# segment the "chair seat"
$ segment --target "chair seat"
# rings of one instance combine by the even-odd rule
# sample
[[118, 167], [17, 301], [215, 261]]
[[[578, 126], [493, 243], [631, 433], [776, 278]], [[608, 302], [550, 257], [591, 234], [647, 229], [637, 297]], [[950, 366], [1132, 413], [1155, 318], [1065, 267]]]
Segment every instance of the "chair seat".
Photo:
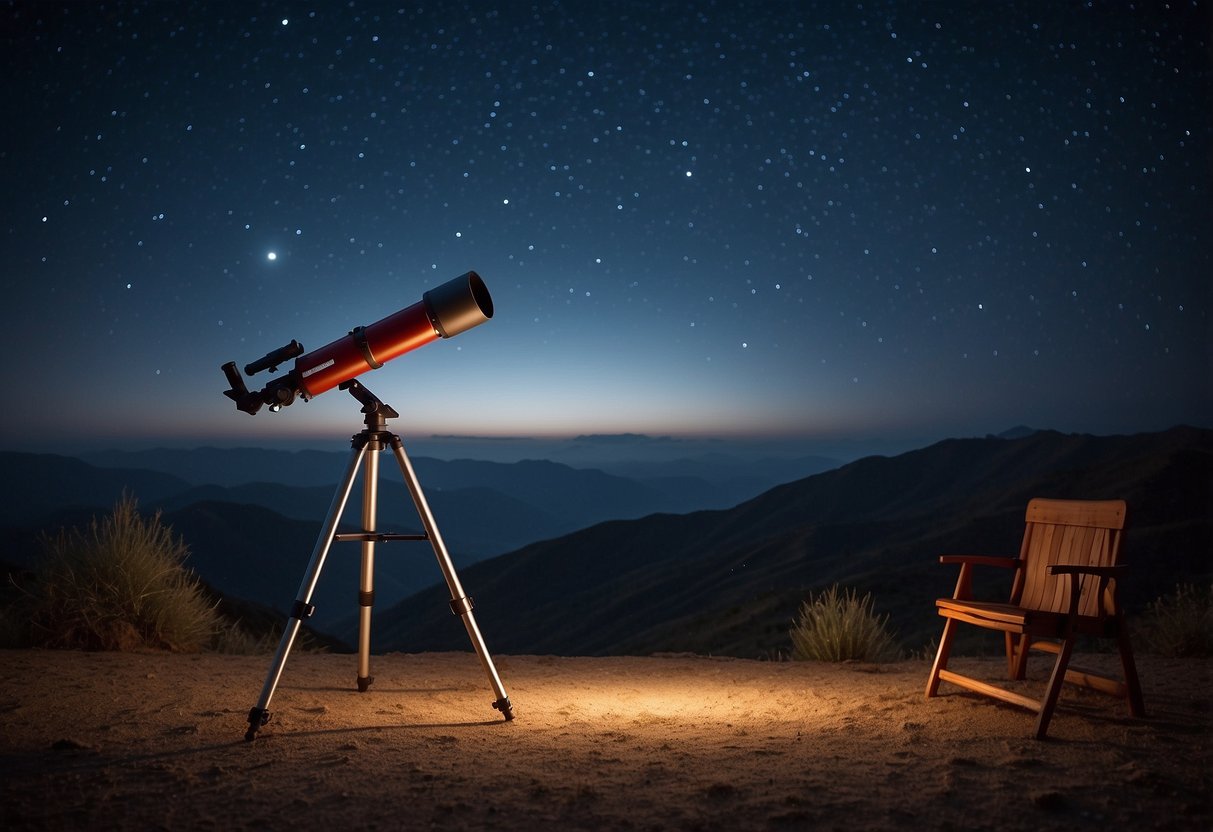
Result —
[[940, 598], [935, 602], [940, 615], [995, 629], [1018, 633], [1030, 632], [1039, 636], [1049, 636], [1061, 632], [1066, 616], [1058, 613], [1027, 609], [1014, 604]]

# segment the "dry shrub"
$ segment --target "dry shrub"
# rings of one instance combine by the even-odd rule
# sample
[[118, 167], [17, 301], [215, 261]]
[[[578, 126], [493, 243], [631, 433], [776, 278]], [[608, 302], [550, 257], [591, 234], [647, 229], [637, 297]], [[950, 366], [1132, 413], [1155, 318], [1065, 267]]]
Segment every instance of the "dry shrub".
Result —
[[126, 650], [142, 648], [194, 651], [205, 648], [222, 629], [221, 620], [196, 577], [183, 565], [189, 550], [156, 515], [146, 519], [137, 512], [137, 500], [125, 495], [106, 518], [93, 518], [87, 529], [67, 529], [43, 538], [43, 555], [27, 595], [29, 640], [37, 646], [99, 650]]
[[888, 618], [874, 616], [870, 592], [860, 599], [854, 590], [840, 592], [838, 586], [834, 585], [814, 598], [812, 594], [800, 607], [799, 620], [794, 622], [789, 634], [793, 644], [792, 659], [837, 662], [852, 660], [865, 661], [891, 660], [896, 657], [895, 642], [886, 629]]

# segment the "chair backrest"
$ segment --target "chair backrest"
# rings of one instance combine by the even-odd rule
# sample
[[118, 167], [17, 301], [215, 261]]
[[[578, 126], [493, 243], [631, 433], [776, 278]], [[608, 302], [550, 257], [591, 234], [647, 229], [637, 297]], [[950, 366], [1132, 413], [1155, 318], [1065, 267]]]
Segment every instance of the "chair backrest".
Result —
[[[1095, 566], [1111, 566], [1120, 563], [1122, 537], [1126, 522], [1127, 506], [1124, 500], [1083, 501], [1036, 498], [1030, 501], [1026, 514], [1026, 527], [1020, 555], [1025, 564], [1013, 590], [1012, 602], [1029, 609], [1063, 612], [1069, 609], [1069, 576], [1052, 576], [1046, 568], [1053, 564], [1071, 564]], [[1083, 580], [1079, 615], [1094, 616], [1099, 613], [1098, 580]]]

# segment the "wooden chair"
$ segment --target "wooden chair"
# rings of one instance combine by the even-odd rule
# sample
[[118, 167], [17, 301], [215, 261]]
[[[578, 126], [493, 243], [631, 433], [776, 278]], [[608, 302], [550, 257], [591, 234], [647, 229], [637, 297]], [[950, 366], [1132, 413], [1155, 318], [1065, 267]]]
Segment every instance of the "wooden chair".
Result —
[[[1117, 580], [1123, 578], [1125, 568], [1120, 562], [1127, 507], [1123, 500], [1078, 501], [1031, 499], [1026, 512], [1026, 526], [1019, 557], [942, 556], [940, 562], [960, 564], [960, 573], [953, 597], [936, 600], [937, 612], [947, 620], [926, 690], [927, 698], [936, 696], [941, 680], [1038, 712], [1035, 738], [1044, 739], [1064, 680], [1128, 699], [1131, 715], [1140, 718], [1146, 713], [1123, 613], [1116, 597]], [[1040, 701], [946, 669], [957, 626], [961, 622], [1004, 632], [1009, 676], [1012, 680], [1024, 680], [1030, 649], [1056, 653], [1056, 663]], [[1076, 641], [1082, 635], [1117, 639], [1125, 681], [1068, 666]], [[971, 584], [973, 567], [981, 565], [1016, 569], [1008, 604], [973, 600]]]

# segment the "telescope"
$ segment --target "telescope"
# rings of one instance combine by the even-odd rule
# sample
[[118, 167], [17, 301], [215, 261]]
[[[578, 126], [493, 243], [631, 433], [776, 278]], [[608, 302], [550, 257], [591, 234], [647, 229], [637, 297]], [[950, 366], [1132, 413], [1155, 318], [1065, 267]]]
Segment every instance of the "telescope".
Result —
[[245, 375], [251, 376], [266, 369], [277, 373], [279, 365], [295, 358], [292, 370], [268, 382], [261, 390], [249, 390], [234, 361], [221, 365], [230, 387], [223, 394], [235, 402], [238, 410], [254, 415], [265, 405], [274, 413], [299, 397], [307, 400], [439, 338], [450, 338], [485, 322], [493, 316], [493, 304], [485, 283], [476, 272], [470, 271], [424, 293], [421, 300], [367, 326], [357, 326], [345, 336], [304, 355], [304, 346], [295, 340], [244, 366]]
[[[309, 353], [295, 339], [243, 367], [248, 377], [267, 369], [276, 374], [279, 366], [294, 359], [293, 369], [251, 392], [234, 361], [221, 365], [230, 387], [224, 393], [241, 411], [254, 415], [264, 406], [275, 412], [300, 397], [306, 400], [335, 387], [348, 391], [362, 406], [364, 429], [352, 437], [349, 463], [332, 501], [256, 705], [249, 712], [245, 741], [253, 740], [258, 730], [270, 721], [269, 705], [303, 620], [316, 610], [311, 600], [332, 543], [356, 540], [362, 547], [358, 601], [359, 651], [357, 689], [365, 693], [374, 679], [370, 673], [370, 623], [374, 600], [373, 569], [376, 544], [400, 540], [429, 541], [451, 594], [450, 609], [462, 621], [497, 698], [491, 705], [508, 720], [514, 719], [513, 709], [473, 615], [474, 602], [464, 591], [400, 437], [386, 428], [388, 419], [399, 418], [399, 413], [364, 387], [355, 377], [437, 339], [453, 337], [492, 318], [493, 304], [483, 280], [470, 271], [423, 294], [421, 300], [369, 325], [356, 327], [345, 336]], [[384, 533], [376, 529], [380, 451], [392, 450], [425, 531], [421, 534]], [[340, 532], [341, 519], [360, 468], [363, 472], [362, 523], [360, 532]]]

